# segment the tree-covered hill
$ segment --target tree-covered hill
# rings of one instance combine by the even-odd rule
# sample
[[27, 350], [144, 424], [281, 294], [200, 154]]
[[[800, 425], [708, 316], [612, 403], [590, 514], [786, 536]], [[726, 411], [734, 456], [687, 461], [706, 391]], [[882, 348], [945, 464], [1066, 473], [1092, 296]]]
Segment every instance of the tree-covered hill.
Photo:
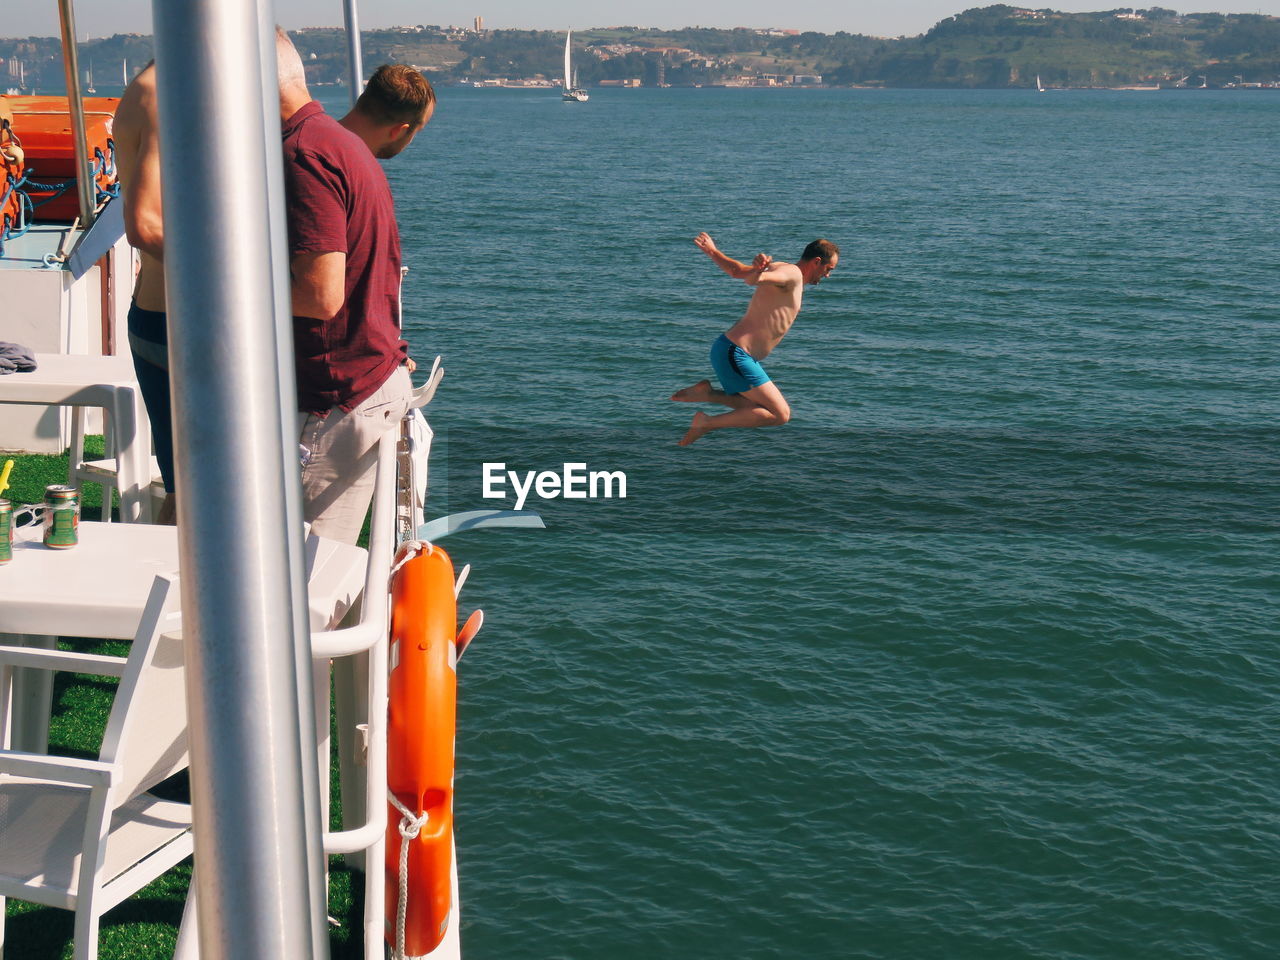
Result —
[[[944, 20], [918, 37], [880, 38], [852, 34], [696, 28], [662, 31], [637, 27], [601, 28], [574, 33], [575, 63], [584, 86], [612, 80], [674, 85], [789, 81], [796, 76], [821, 76], [826, 84], [904, 87], [1030, 87], [1038, 74], [1047, 85], [1109, 86], [1157, 81], [1168, 84], [1221, 86], [1241, 82], [1271, 82], [1280, 79], [1280, 18], [1247, 14], [1180, 13], [1164, 8], [1124, 8], [1088, 13], [1066, 13], [996, 5], [967, 10]], [[417, 65], [442, 82], [560, 78], [563, 35], [546, 31], [500, 30], [477, 32], [422, 25], [364, 32], [365, 64], [395, 61]], [[92, 64], [101, 93], [118, 87], [122, 60], [137, 68], [151, 56], [150, 37], [121, 35], [84, 42], [79, 50], [82, 66]], [[345, 38], [338, 28], [313, 28], [292, 33], [313, 82], [336, 82], [345, 75]], [[30, 85], [52, 90], [62, 84], [60, 45], [56, 38], [0, 39], [0, 58], [23, 60]], [[0, 87], [13, 83], [5, 66], [0, 64]]]
[[1031, 85], [1037, 73], [1047, 83], [1071, 86], [1117, 85], [1153, 80], [1176, 81], [1204, 76], [1208, 85], [1221, 86], [1241, 76], [1252, 82], [1272, 81], [1280, 77], [1280, 19], [1257, 15], [1185, 14], [1158, 7], [1073, 14], [998, 5], [969, 10], [943, 21], [921, 37], [904, 40], [884, 56], [847, 61], [829, 78], [835, 82], [880, 82], [893, 86], [939, 86], [990, 87]]

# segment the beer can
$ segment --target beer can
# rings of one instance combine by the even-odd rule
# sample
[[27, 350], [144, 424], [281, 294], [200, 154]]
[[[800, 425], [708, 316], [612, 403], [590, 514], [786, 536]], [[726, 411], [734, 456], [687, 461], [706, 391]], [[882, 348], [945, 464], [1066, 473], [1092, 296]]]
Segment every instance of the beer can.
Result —
[[45, 514], [43, 532], [43, 541], [46, 547], [58, 549], [72, 548], [78, 544], [78, 528], [80, 509], [78, 493], [75, 487], [59, 485], [49, 485], [45, 492]]
[[12, 561], [13, 517], [13, 510], [11, 502], [5, 499], [0, 499], [0, 565]]

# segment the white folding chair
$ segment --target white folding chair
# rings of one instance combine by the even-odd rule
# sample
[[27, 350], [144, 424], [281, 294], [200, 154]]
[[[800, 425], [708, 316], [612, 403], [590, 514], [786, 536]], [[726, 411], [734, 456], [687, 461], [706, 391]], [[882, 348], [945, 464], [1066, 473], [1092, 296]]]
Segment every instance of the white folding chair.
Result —
[[[79, 495], [85, 482], [100, 484], [102, 491], [102, 507], [100, 519], [104, 522], [111, 522], [113, 495], [119, 484], [118, 475], [119, 471], [118, 460], [113, 455], [97, 459], [86, 459], [85, 448], [85, 408], [72, 408], [71, 425], [71, 440], [68, 463], [68, 485], [74, 486]], [[149, 483], [148, 492], [151, 502], [151, 515], [155, 516], [165, 497], [164, 485], [157, 458], [152, 454], [149, 458]], [[104, 430], [105, 448], [109, 452], [113, 449], [111, 424], [108, 417], [104, 417]]]
[[131, 522], [150, 522], [148, 487], [154, 474], [150, 472], [151, 430], [131, 360], [127, 357], [36, 353], [37, 369], [30, 373], [0, 378], [0, 403], [73, 408], [73, 431], [79, 434], [80, 440], [73, 439], [69, 481], [78, 485], [76, 474], [83, 459], [83, 414], [74, 414], [77, 408], [100, 407], [107, 413], [114, 439], [108, 446], [115, 455], [114, 467], [121, 496], [121, 518]]
[[[3, 898], [11, 897], [75, 911], [74, 960], [96, 959], [100, 915], [192, 854], [190, 805], [158, 799], [145, 791], [188, 765], [183, 653], [176, 575], [156, 577], [129, 656], [124, 658], [0, 645], [0, 785], [0, 952], [3, 948]], [[21, 667], [121, 677], [97, 761], [23, 753], [7, 749], [13, 669]]]

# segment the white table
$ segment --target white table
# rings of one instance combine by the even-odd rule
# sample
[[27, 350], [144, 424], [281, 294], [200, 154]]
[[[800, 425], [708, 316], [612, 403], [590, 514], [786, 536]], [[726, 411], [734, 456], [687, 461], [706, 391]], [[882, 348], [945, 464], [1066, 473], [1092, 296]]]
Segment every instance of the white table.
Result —
[[[17, 529], [12, 562], [0, 567], [0, 633], [127, 639], [133, 638], [155, 574], [178, 570], [177, 527], [80, 521], [78, 546], [66, 550], [43, 547], [38, 526]], [[367, 558], [365, 549], [313, 536], [306, 547], [311, 630], [326, 630], [335, 626], [363, 590]]]
[[146, 522], [150, 520], [149, 488], [151, 481], [151, 435], [149, 421], [130, 357], [53, 354], [35, 354], [36, 371], [0, 376], [0, 404], [5, 403], [82, 407], [91, 406], [102, 407], [110, 414], [114, 433], [122, 520]]
[[[133, 639], [155, 574], [179, 569], [176, 527], [81, 521], [78, 546], [66, 550], [43, 547], [38, 526], [17, 529], [12, 562], [0, 567], [0, 634], [25, 635], [18, 642], [51, 647], [59, 636]], [[368, 556], [365, 549], [311, 536], [306, 551], [311, 630], [318, 631], [334, 628], [363, 591]], [[48, 671], [36, 671], [23, 677], [21, 699], [15, 688], [14, 741], [28, 747], [46, 742], [52, 688]]]

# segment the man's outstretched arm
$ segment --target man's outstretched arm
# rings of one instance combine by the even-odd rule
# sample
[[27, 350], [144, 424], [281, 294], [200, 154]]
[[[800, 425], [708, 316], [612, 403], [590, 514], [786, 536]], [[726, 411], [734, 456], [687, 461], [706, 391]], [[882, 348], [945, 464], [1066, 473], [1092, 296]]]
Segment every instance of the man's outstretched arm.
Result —
[[719, 250], [708, 233], [702, 232], [694, 239], [694, 243], [705, 253], [725, 272], [732, 277], [743, 280], [749, 284], [755, 285], [762, 272], [769, 268], [772, 258], [765, 254], [758, 254], [754, 259], [752, 264], [748, 265], [729, 257]]

